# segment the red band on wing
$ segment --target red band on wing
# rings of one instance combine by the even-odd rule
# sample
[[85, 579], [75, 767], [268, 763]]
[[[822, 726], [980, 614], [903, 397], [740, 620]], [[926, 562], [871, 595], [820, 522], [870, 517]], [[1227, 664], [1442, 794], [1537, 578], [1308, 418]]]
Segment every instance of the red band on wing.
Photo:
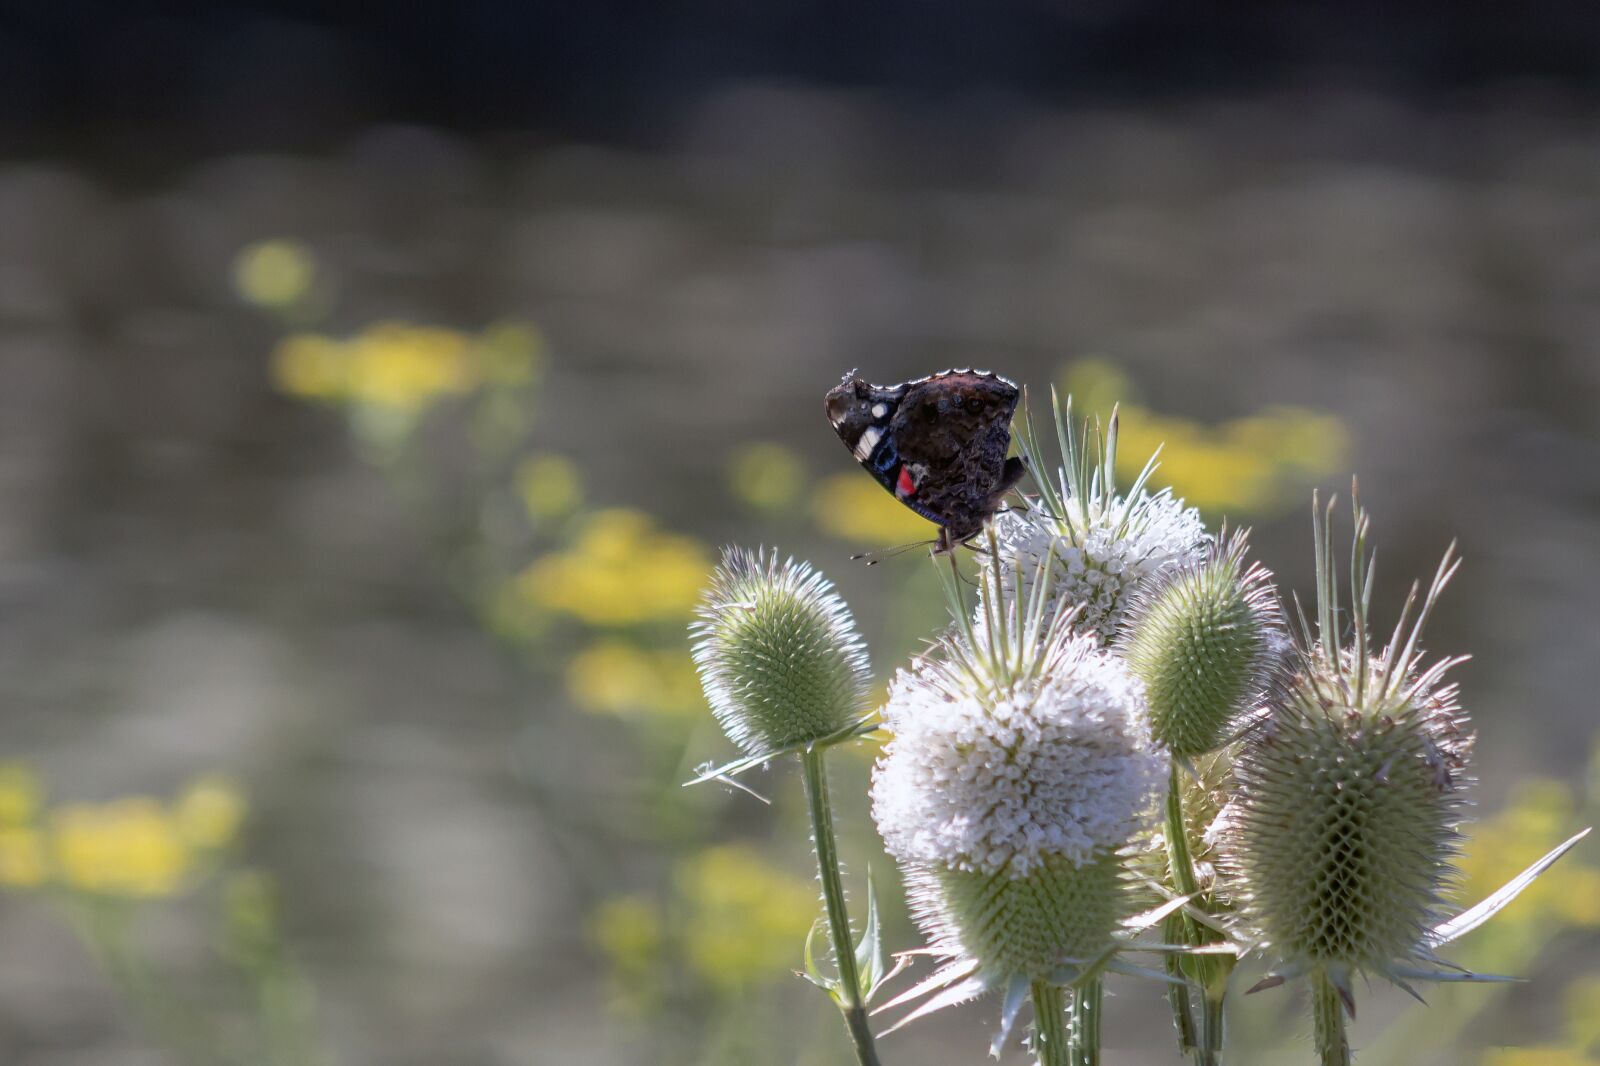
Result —
[[906, 468], [902, 466], [899, 475], [896, 487], [896, 492], [898, 496], [904, 497], [909, 496], [914, 493], [916, 486], [911, 476]]

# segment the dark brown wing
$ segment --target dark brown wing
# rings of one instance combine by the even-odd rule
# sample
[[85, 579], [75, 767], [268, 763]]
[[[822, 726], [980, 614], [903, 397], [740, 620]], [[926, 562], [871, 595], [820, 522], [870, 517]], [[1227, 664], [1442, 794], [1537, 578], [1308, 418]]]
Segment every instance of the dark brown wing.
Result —
[[998, 507], [1002, 496], [1021, 478], [1022, 462], [1008, 459], [1011, 420], [1020, 394], [1015, 385], [1001, 377], [978, 371], [949, 371], [909, 385], [894, 412], [885, 438], [896, 450], [899, 468], [891, 490], [908, 506], [947, 529], [952, 540], [963, 540], [977, 532]]

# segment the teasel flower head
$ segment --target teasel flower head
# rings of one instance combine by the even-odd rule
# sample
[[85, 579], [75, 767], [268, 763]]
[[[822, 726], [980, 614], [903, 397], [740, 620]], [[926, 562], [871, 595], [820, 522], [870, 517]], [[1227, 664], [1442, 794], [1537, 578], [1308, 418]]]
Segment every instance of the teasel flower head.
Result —
[[775, 550], [754, 552], [730, 547], [714, 572], [691, 629], [693, 654], [709, 704], [725, 733], [748, 757], [761, 758], [839, 739], [857, 732], [870, 678], [866, 652], [851, 613], [830, 582], [804, 562], [781, 561]]
[[1236, 731], [1244, 715], [1262, 704], [1288, 645], [1270, 572], [1258, 564], [1246, 565], [1246, 533], [1240, 531], [1210, 546], [1201, 558], [1173, 567], [1134, 593], [1132, 609], [1119, 631], [1117, 648], [1132, 673], [1144, 683], [1154, 737], [1185, 763], [1224, 744]]
[[1451, 545], [1424, 596], [1414, 584], [1388, 644], [1377, 648], [1368, 627], [1373, 568], [1366, 547], [1369, 520], [1357, 505], [1351, 559], [1351, 604], [1342, 623], [1330, 528], [1332, 502], [1325, 511], [1314, 503], [1317, 587], [1314, 623], [1301, 614], [1293, 670], [1268, 715], [1248, 731], [1235, 764], [1237, 795], [1223, 815], [1222, 850], [1249, 941], [1277, 964], [1260, 989], [1307, 972], [1331, 983], [1353, 1015], [1352, 975], [1376, 974], [1408, 990], [1410, 980], [1490, 980], [1452, 967], [1433, 950], [1487, 920], [1583, 835], [1568, 840], [1483, 903], [1445, 922], [1440, 912], [1452, 884], [1469, 786], [1473, 733], [1446, 674], [1461, 658], [1428, 660], [1419, 644], [1423, 628], [1458, 564]]
[[1055, 599], [1077, 609], [1075, 627], [1096, 634], [1103, 645], [1116, 637], [1132, 607], [1136, 590], [1170, 568], [1199, 560], [1210, 542], [1199, 513], [1165, 489], [1152, 493], [1145, 488], [1155, 468], [1154, 456], [1126, 491], [1119, 493], [1116, 482], [1117, 415], [1114, 411], [1103, 437], [1092, 448], [1090, 431], [1073, 432], [1070, 397], [1065, 407], [1053, 402], [1062, 465], [1054, 479], [1040, 472], [1050, 469], [1025, 409], [1018, 442], [1041, 491], [1032, 510], [1003, 512], [993, 522], [1003, 559], [1021, 558], [1030, 568], [1042, 568], [1049, 574]]
[[[1150, 737], [1140, 685], [1114, 656], [1071, 627], [1072, 610], [1050, 594], [1047, 576], [1034, 574], [1031, 592], [1023, 592], [1022, 563], [985, 569], [987, 626], [973, 627], [954, 581], [948, 584], [958, 630], [895, 676], [882, 715], [892, 737], [874, 770], [872, 812], [888, 852], [902, 865], [914, 918], [944, 966], [889, 1007], [938, 992], [900, 1023], [999, 987], [1006, 992], [999, 1046], [1012, 1026], [1032, 980], [1067, 984], [1096, 968], [1111, 967], [1133, 905], [1124, 849], [1148, 824], [1167, 759]], [[1012, 583], [1007, 611], [999, 612], [1001, 581]]]

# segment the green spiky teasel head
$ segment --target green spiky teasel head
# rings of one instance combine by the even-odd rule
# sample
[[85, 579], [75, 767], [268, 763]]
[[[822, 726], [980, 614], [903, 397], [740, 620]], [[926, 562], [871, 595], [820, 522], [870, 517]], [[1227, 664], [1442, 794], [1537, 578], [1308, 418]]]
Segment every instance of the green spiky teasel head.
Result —
[[1135, 595], [1134, 605], [1116, 643], [1131, 672], [1144, 683], [1154, 736], [1185, 762], [1223, 744], [1235, 730], [1241, 716], [1261, 703], [1288, 643], [1270, 573], [1258, 564], [1246, 565], [1246, 536], [1242, 531], [1211, 547], [1202, 558], [1171, 569]]
[[1327, 513], [1316, 507], [1317, 594], [1315, 627], [1302, 616], [1293, 669], [1269, 714], [1248, 732], [1235, 767], [1239, 790], [1226, 819], [1225, 854], [1235, 879], [1242, 916], [1258, 948], [1279, 959], [1281, 976], [1317, 971], [1333, 982], [1350, 1006], [1350, 975], [1363, 971], [1396, 980], [1432, 976], [1418, 965], [1435, 962], [1429, 937], [1453, 874], [1465, 807], [1473, 734], [1444, 673], [1459, 660], [1445, 659], [1425, 666], [1418, 644], [1422, 628], [1457, 564], [1448, 551], [1409, 630], [1406, 624], [1418, 596], [1415, 585], [1388, 646], [1374, 649], [1367, 624], [1372, 575], [1365, 545], [1367, 518], [1356, 509], [1348, 644], [1337, 645], [1339, 609]]
[[979, 961], [982, 969], [995, 976], [1045, 977], [1070, 960], [1096, 959], [1113, 941], [1113, 932], [1129, 911], [1129, 889], [1122, 855], [1107, 849], [1080, 863], [1060, 854], [1046, 854], [1022, 876], [955, 869], [938, 864], [907, 863], [905, 871], [908, 898], [916, 922], [942, 952]]
[[804, 562], [781, 561], [776, 551], [757, 552], [727, 548], [698, 609], [698, 619], [691, 628], [693, 654], [708, 701], [724, 732], [747, 756], [769, 755], [837, 737], [855, 723], [868, 693], [869, 673], [866, 651], [850, 611], [825, 578]]
[[[1148, 491], [1146, 486], [1157, 465], [1154, 455], [1129, 487], [1120, 493], [1116, 482], [1117, 416], [1114, 411], [1103, 435], [1073, 428], [1070, 396], [1064, 407], [1051, 396], [1061, 464], [1054, 479], [1046, 473], [1053, 465], [1042, 451], [1026, 406], [1018, 431], [1019, 446], [1041, 492], [1031, 509], [998, 513], [993, 524], [1001, 560], [1021, 559], [1025, 568], [1024, 592], [1031, 587], [1033, 572], [1045, 573], [1053, 590], [1052, 610], [1057, 602], [1076, 610], [1075, 628], [1096, 634], [1103, 645], [1116, 638], [1140, 588], [1169, 569], [1201, 559], [1211, 541], [1198, 512], [1172, 496], [1170, 490]], [[1010, 585], [999, 584], [1001, 599], [1010, 600]]]
[[1033, 980], [1064, 984], [1115, 955], [1122, 923], [1137, 908], [1124, 849], [1148, 826], [1166, 757], [1151, 741], [1140, 685], [1094, 637], [1071, 629], [1071, 611], [1058, 603], [1053, 615], [1047, 578], [1009, 601], [1010, 611], [998, 611], [1000, 580], [1022, 584], [1018, 563], [985, 571], [987, 626], [974, 627], [958, 593], [951, 593], [958, 631], [895, 676], [882, 715], [892, 736], [873, 772], [873, 816], [886, 846], [905, 874], [913, 917], [944, 966], [924, 983], [887, 1006], [938, 992], [906, 1020], [996, 988], [1006, 989], [1001, 1041]]

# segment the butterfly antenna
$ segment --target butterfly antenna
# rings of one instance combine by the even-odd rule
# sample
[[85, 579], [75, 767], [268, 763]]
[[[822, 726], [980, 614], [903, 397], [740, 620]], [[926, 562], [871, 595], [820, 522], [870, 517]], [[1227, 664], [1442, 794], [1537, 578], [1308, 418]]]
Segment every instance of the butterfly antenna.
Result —
[[895, 557], [915, 548], [925, 547], [937, 544], [937, 539], [912, 542], [886, 549], [852, 554], [849, 558], [853, 561], [866, 560], [868, 566], [876, 565], [886, 559]]

